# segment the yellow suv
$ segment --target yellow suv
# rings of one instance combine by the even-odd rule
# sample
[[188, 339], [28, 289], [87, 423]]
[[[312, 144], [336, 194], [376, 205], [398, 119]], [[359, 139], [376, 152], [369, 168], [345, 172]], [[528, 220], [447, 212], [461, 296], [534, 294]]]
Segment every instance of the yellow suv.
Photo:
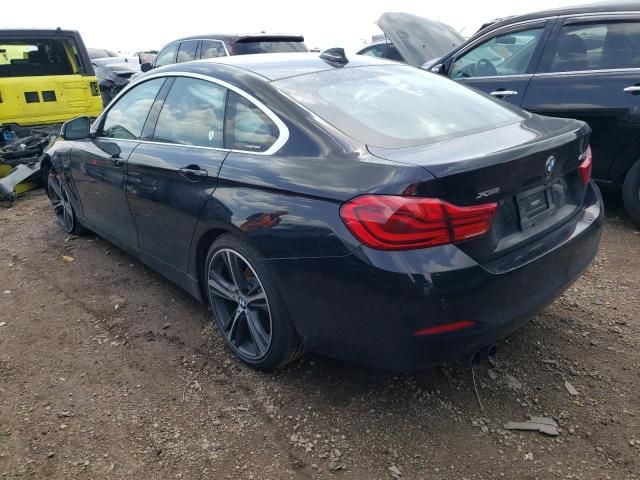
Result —
[[24, 30], [0, 30], [0, 125], [15, 124], [22, 126], [44, 125], [59, 123], [78, 116], [97, 117], [102, 109], [102, 102], [96, 78], [84, 44], [78, 32], [58, 29], [54, 30]]

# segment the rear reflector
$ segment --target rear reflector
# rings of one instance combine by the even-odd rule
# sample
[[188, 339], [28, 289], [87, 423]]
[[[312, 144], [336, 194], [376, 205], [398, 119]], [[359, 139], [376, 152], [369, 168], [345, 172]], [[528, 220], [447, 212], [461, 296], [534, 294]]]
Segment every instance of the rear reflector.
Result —
[[414, 335], [419, 336], [432, 335], [446, 333], [463, 329], [468, 328], [474, 326], [477, 322], [467, 320], [457, 322], [444, 324], [439, 325], [418, 330], [414, 332]]
[[422, 248], [455, 243], [482, 236], [489, 231], [497, 207], [496, 203], [468, 206], [457, 206], [439, 199], [403, 196], [373, 195], [365, 195], [353, 199], [344, 204], [340, 210], [341, 218], [352, 233], [366, 246], [381, 250], [401, 250]]
[[587, 149], [583, 155], [584, 159], [582, 163], [581, 163], [579, 167], [579, 171], [583, 185], [587, 185], [591, 177], [592, 171], [592, 154], [591, 147], [587, 145]]

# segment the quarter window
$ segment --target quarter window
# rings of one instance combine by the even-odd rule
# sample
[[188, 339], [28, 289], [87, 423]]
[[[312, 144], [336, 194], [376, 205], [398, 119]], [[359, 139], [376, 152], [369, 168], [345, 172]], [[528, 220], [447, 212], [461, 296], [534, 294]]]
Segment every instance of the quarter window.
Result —
[[494, 37], [469, 51], [456, 60], [451, 69], [450, 76], [455, 79], [481, 77], [526, 74], [530, 63], [543, 32], [543, 27], [516, 32], [512, 32]]
[[608, 23], [595, 23], [563, 26], [557, 39], [551, 65], [550, 72], [559, 72], [593, 70], [601, 70], [623, 68], [640, 68], [640, 22], [612, 22]]
[[206, 81], [189, 78], [179, 77], [175, 81], [164, 103], [156, 125], [153, 137], [155, 141], [206, 147], [223, 148], [223, 131], [226, 91], [225, 87]]
[[176, 54], [178, 47], [178, 43], [173, 43], [164, 48], [158, 55], [155, 62], [155, 67], [159, 67], [175, 63]]
[[180, 42], [180, 46], [178, 51], [176, 63], [180, 63], [194, 60], [198, 43], [198, 40], [191, 40], [187, 41]]
[[226, 56], [226, 52], [224, 46], [222, 42], [218, 41], [203, 40], [201, 46], [202, 53], [201, 56], [202, 59], [219, 57]]
[[276, 126], [263, 111], [246, 99], [234, 92], [229, 92], [225, 130], [225, 147], [234, 150], [243, 150], [261, 152], [268, 150], [275, 142], [278, 136], [278, 130]]
[[139, 139], [151, 107], [161, 87], [164, 82], [164, 78], [157, 78], [143, 83], [135, 87], [120, 98], [117, 102], [107, 113], [101, 129], [101, 136], [111, 138], [128, 139], [132, 140]]

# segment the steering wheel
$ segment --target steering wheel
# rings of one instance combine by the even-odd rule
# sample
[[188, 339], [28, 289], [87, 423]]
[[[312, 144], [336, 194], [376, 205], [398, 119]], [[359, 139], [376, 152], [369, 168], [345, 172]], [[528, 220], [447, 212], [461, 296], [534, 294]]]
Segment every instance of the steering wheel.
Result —
[[487, 76], [497, 76], [498, 74], [497, 70], [493, 64], [487, 58], [482, 58], [476, 63], [475, 70], [475, 75], [480, 77]]

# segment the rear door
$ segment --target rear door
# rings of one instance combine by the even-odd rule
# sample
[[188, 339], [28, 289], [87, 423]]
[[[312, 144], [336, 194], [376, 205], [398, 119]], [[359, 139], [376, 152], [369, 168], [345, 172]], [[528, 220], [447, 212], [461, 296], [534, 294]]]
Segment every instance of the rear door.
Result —
[[139, 246], [144, 252], [181, 271], [186, 271], [188, 254], [194, 229], [205, 204], [215, 188], [219, 170], [227, 154], [224, 148], [224, 120], [227, 89], [216, 83], [200, 79], [185, 77], [171, 79], [172, 84], [158, 112], [152, 113], [144, 141], [129, 158], [127, 184], [126, 188], [129, 205], [138, 231]]
[[76, 142], [71, 155], [71, 171], [73, 182], [80, 197], [83, 215], [90, 224], [133, 246], [137, 245], [136, 231], [125, 194], [126, 162], [138, 145], [149, 111], [165, 80], [160, 78], [140, 83], [117, 100], [100, 120], [94, 137]]
[[522, 105], [525, 109], [545, 115], [574, 118], [586, 121], [592, 128], [591, 143], [594, 161], [593, 177], [602, 180], [619, 180], [614, 163], [628, 163], [638, 158], [637, 145], [640, 135], [640, 16], [636, 14], [621, 15], [577, 16], [559, 21], [545, 51], [538, 71], [531, 82]]
[[540, 57], [544, 44], [550, 33], [555, 19], [542, 20], [513, 25], [494, 30], [479, 38], [457, 53], [451, 62], [447, 72], [448, 76], [467, 85], [474, 87], [496, 97], [518, 106], [521, 104]]

